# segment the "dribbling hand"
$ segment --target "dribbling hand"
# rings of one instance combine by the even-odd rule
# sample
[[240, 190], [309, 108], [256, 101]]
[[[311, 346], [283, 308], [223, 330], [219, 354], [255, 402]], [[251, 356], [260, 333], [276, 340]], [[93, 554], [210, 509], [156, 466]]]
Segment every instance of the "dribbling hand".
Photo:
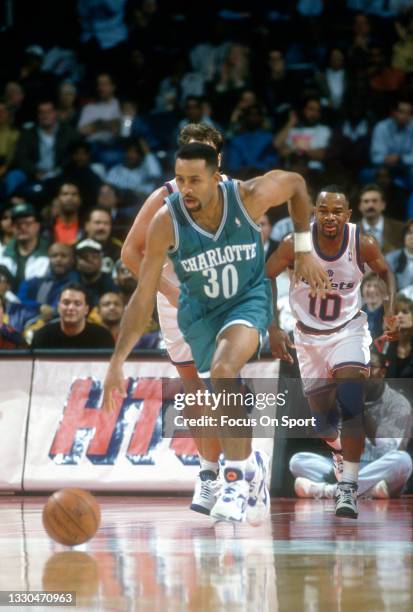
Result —
[[126, 397], [126, 384], [124, 378], [122, 366], [115, 363], [111, 362], [105, 377], [103, 388], [104, 392], [103, 391], [102, 410], [106, 413], [112, 413], [115, 407], [116, 401], [116, 396], [121, 397]]

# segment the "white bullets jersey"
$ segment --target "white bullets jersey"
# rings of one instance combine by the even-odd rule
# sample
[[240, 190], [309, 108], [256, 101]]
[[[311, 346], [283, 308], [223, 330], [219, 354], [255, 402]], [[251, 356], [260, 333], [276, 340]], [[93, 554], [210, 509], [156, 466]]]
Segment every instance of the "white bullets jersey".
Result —
[[329, 330], [340, 326], [350, 321], [357, 313], [361, 305], [360, 287], [364, 272], [364, 267], [361, 261], [360, 252], [360, 243], [359, 227], [352, 223], [346, 223], [344, 230], [343, 243], [336, 257], [329, 257], [322, 254], [318, 245], [316, 224], [314, 222], [311, 227], [311, 236], [314, 256], [322, 267], [328, 274], [332, 288], [326, 297], [322, 299], [317, 294], [314, 298], [309, 295], [309, 285], [301, 280], [295, 288], [291, 282], [290, 289], [290, 304], [292, 312], [298, 321], [311, 328], [322, 330]]
[[[179, 287], [179, 281], [175, 273], [173, 265], [170, 259], [166, 258], [163, 268], [162, 273], [162, 277], [177, 287]], [[168, 191], [169, 194], [171, 194], [179, 191], [175, 178], [170, 181], [166, 182], [164, 185]], [[222, 181], [226, 181], [231, 180], [226, 174], [221, 174]]]

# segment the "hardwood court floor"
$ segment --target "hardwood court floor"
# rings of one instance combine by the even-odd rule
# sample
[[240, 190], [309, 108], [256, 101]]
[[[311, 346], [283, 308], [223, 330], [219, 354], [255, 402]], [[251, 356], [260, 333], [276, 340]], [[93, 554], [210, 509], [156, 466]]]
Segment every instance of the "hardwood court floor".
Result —
[[102, 526], [92, 541], [75, 549], [66, 548], [51, 541], [43, 531], [41, 513], [45, 498], [0, 496], [0, 590], [76, 590], [78, 610], [95, 610], [169, 612], [193, 611], [292, 612], [407, 612], [413, 610], [412, 533], [413, 498], [387, 501], [361, 501], [358, 521], [334, 518], [331, 500], [273, 500], [271, 520], [257, 529], [247, 525], [212, 524], [212, 520], [187, 510], [188, 499], [163, 497], [157, 498], [120, 496], [98, 497], [102, 511]]

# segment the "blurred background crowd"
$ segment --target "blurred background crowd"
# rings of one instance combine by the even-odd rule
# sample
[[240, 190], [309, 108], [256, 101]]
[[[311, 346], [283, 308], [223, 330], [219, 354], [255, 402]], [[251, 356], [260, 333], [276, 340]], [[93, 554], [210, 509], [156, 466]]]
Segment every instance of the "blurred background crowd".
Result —
[[[248, 2], [241, 0], [77, 0], [40, 0], [35, 3], [6, 0], [0, 10], [0, 47], [4, 60], [0, 67], [0, 349], [30, 346], [37, 348], [106, 348], [113, 345], [123, 311], [136, 283], [119, 259], [122, 242], [146, 196], [173, 176], [173, 161], [180, 129], [191, 123], [206, 123], [220, 130], [225, 139], [221, 169], [232, 177], [246, 179], [277, 167], [298, 172], [306, 178], [313, 200], [321, 186], [339, 182], [353, 206], [353, 219], [377, 238], [397, 278], [400, 294], [397, 308], [403, 331], [400, 341], [389, 346], [382, 338], [383, 289], [375, 275], [367, 275], [363, 284], [363, 302], [377, 346], [386, 353], [393, 376], [410, 376], [413, 371], [413, 128], [413, 0], [313, 0]], [[291, 227], [286, 204], [261, 219], [265, 249], [268, 256]], [[280, 279], [279, 304], [282, 322], [287, 331], [293, 325], [287, 297], [289, 276]], [[139, 348], [162, 348], [155, 314]]]

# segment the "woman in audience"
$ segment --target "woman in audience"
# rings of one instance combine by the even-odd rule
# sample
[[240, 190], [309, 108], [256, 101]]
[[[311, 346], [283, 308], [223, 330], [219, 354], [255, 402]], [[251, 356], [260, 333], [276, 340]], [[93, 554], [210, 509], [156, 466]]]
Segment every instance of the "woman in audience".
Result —
[[395, 312], [398, 319], [400, 334], [400, 340], [384, 344], [383, 351], [387, 357], [388, 363], [387, 376], [390, 378], [411, 378], [413, 375], [413, 357], [412, 344], [413, 322], [413, 301], [406, 297], [402, 294], [398, 294], [395, 306]]

